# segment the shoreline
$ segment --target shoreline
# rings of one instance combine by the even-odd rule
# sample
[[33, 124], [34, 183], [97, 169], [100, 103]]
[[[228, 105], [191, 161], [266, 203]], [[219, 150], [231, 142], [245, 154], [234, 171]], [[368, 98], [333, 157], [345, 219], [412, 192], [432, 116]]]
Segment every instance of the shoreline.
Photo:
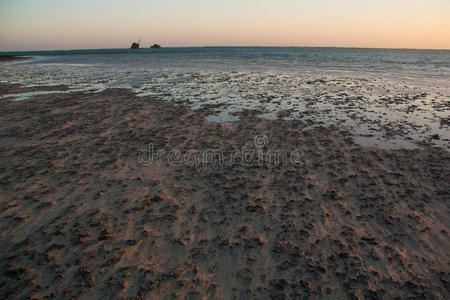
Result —
[[[300, 121], [260, 119], [251, 109], [239, 113], [240, 119], [230, 125], [205, 121], [215, 107], [204, 107], [197, 110], [149, 97], [139, 97], [129, 90], [113, 89], [97, 93], [71, 93], [36, 96], [24, 102], [0, 101], [0, 152], [2, 156], [0, 182], [0, 262], [0, 296], [15, 299], [26, 297], [192, 297], [225, 298], [236, 297], [262, 298], [273, 297], [446, 297], [449, 283], [449, 233], [450, 153], [443, 149], [428, 147], [412, 150], [389, 150], [361, 147], [339, 134], [324, 128], [309, 129]], [[138, 157], [150, 143], [156, 149], [185, 155], [194, 150], [202, 152], [212, 149], [228, 155], [244, 147], [250, 151], [283, 151], [289, 155], [300, 150], [300, 164], [245, 164], [242, 158], [231, 164], [194, 163], [182, 159], [178, 165], [164, 160], [159, 164], [143, 164]], [[0, 92], [19, 90], [20, 86], [0, 85]]]
[[13, 55], [0, 55], [0, 62], [11, 61], [21, 60], [25, 60], [32, 59], [32, 57], [31, 56]]
[[[260, 111], [260, 118], [273, 119], [302, 120], [312, 127], [333, 127], [339, 132], [347, 131], [361, 146], [374, 146], [382, 148], [420, 148], [424, 146], [437, 146], [450, 150], [449, 119], [447, 112], [450, 108], [448, 86], [418, 86], [413, 82], [396, 82], [389, 78], [375, 77], [370, 80], [368, 74], [360, 77], [325, 74], [315, 76], [310, 74], [259, 72], [252, 71], [238, 72], [229, 71], [219, 72], [210, 71], [201, 72], [195, 71], [173, 72], [167, 71], [157, 72], [137, 71], [132, 73], [100, 68], [105, 79], [97, 83], [98, 69], [85, 65], [68, 65], [66, 66], [49, 66], [49, 84], [65, 85], [64, 94], [73, 91], [98, 92], [114, 88], [127, 88], [136, 93], [138, 97], [149, 96], [189, 106], [195, 109], [207, 106], [216, 108], [207, 119], [214, 122], [230, 123], [235, 121], [243, 110], [249, 109]], [[40, 77], [31, 74], [39, 74], [39, 65], [27, 64], [3, 69], [4, 82], [26, 83], [27, 88], [4, 94], [0, 99], [8, 97], [17, 101], [23, 101], [39, 94], [45, 94], [45, 88], [49, 94], [59, 93], [58, 88], [54, 86], [43, 86]], [[127, 78], [121, 82], [114, 79], [119, 74]], [[40, 92], [29, 92], [38, 87]], [[87, 68], [93, 72], [86, 72]]]

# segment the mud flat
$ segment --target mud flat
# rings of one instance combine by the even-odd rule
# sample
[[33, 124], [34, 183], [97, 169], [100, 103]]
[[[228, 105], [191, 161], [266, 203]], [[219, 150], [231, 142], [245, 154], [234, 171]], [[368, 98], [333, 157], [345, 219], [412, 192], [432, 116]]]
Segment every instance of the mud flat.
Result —
[[[450, 156], [447, 149], [426, 145], [418, 149], [382, 149], [358, 146], [350, 137], [328, 128], [310, 128], [300, 120], [261, 119], [259, 110], [238, 111], [239, 120], [230, 124], [208, 122], [206, 118], [214, 113], [214, 107], [206, 106], [197, 110], [147, 96], [138, 97], [130, 90], [112, 89], [97, 93], [62, 93], [37, 95], [26, 101], [17, 102], [7, 98], [0, 100], [0, 297], [10, 299], [56, 297], [70, 297], [86, 299], [113, 297], [138, 297], [156, 299], [165, 297], [192, 298], [352, 298], [447, 298], [450, 291], [449, 224]], [[190, 158], [210, 151], [223, 155], [218, 159], [196, 161]], [[0, 88], [1, 94], [9, 94], [22, 87], [3, 84]], [[257, 153], [258, 161], [235, 155], [237, 151]], [[272, 151], [283, 155], [276, 161], [263, 155]], [[150, 146], [161, 154], [158, 159], [148, 156]]]

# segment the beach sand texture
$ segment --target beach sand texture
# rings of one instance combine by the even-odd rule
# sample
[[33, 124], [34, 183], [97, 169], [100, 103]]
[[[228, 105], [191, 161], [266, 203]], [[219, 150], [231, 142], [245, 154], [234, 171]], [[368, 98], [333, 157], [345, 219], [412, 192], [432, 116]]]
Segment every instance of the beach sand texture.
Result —
[[[138, 98], [129, 90], [114, 89], [95, 94], [77, 93], [42, 95], [20, 103], [4, 99], [0, 103], [0, 296], [4, 299], [64, 297], [84, 299], [113, 298], [264, 299], [271, 298], [372, 299], [401, 297], [445, 299], [450, 295], [449, 225], [450, 155], [445, 149], [428, 147], [412, 150], [388, 150], [361, 147], [330, 129], [318, 128], [305, 130], [302, 121], [260, 119], [255, 111], [242, 111], [239, 121], [229, 124], [212, 123], [204, 120], [213, 108], [207, 107], [194, 111], [187, 107], [147, 97]], [[236, 149], [258, 150], [254, 142], [256, 136], [265, 137], [263, 150], [298, 151], [303, 155], [297, 164], [246, 164], [238, 159], [232, 164], [191, 164], [183, 160], [178, 164], [161, 163], [141, 164], [139, 154], [151, 143], [155, 149], [176, 150], [180, 153], [213, 149], [229, 156]], [[0, 95], [10, 94], [24, 88], [14, 85], [1, 84]]]

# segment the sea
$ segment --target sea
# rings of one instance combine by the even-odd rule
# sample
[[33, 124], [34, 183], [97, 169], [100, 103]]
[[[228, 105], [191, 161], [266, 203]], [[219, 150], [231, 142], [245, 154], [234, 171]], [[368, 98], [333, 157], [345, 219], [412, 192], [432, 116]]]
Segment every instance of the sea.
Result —
[[31, 59], [0, 63], [0, 83], [17, 83], [28, 87], [66, 85], [68, 90], [53, 90], [1, 95], [0, 101], [29, 101], [36, 95], [73, 92], [98, 93], [109, 89], [120, 88], [133, 90], [137, 97], [151, 97], [190, 106], [194, 109], [209, 107], [212, 113], [206, 118], [211, 122], [236, 123], [246, 109], [257, 111], [260, 118], [273, 119], [302, 120], [305, 130], [321, 127], [330, 129], [339, 134], [349, 136], [357, 145], [391, 149], [404, 148], [437, 147], [450, 150], [450, 50], [374, 49], [343, 48], [283, 47], [186, 47], [188, 48], [71, 50], [57, 51], [1, 52], [0, 55], [19, 55], [32, 57]]

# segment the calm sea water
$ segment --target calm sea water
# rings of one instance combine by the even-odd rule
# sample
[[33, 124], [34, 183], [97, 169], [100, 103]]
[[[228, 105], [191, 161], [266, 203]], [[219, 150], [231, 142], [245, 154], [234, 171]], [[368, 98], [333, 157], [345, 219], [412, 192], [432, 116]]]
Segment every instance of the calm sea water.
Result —
[[176, 68], [200, 70], [236, 70], [263, 70], [304, 71], [319, 70], [330, 72], [349, 71], [383, 73], [388, 72], [418, 76], [426, 75], [435, 78], [449, 78], [450, 72], [450, 50], [418, 50], [384, 49], [332, 48], [269, 47], [212, 47], [192, 48], [183, 48], [141, 49], [137, 50], [123, 49], [79, 50], [55, 51], [11, 52], [2, 54], [28, 55], [37, 56], [49, 63], [82, 64], [125, 67], [130, 68]]
[[[132, 89], [139, 96], [150, 96], [172, 101], [188, 103], [195, 109], [209, 104], [220, 105], [208, 120], [219, 122], [233, 122], [239, 118], [239, 112], [245, 109], [258, 109], [264, 118], [281, 118], [300, 119], [310, 126], [332, 126], [351, 133], [355, 141], [363, 145], [386, 147], [415, 147], [419, 143], [429, 143], [450, 149], [450, 136], [446, 121], [449, 117], [450, 81], [450, 50], [400, 50], [382, 49], [271, 47], [206, 47], [198, 48], [126, 49], [79, 50], [0, 53], [33, 56], [32, 60], [0, 64], [0, 82], [19, 83], [30, 86], [67, 84], [73, 91], [98, 92], [115, 87]], [[29, 99], [39, 92], [1, 96], [18, 101]]]

